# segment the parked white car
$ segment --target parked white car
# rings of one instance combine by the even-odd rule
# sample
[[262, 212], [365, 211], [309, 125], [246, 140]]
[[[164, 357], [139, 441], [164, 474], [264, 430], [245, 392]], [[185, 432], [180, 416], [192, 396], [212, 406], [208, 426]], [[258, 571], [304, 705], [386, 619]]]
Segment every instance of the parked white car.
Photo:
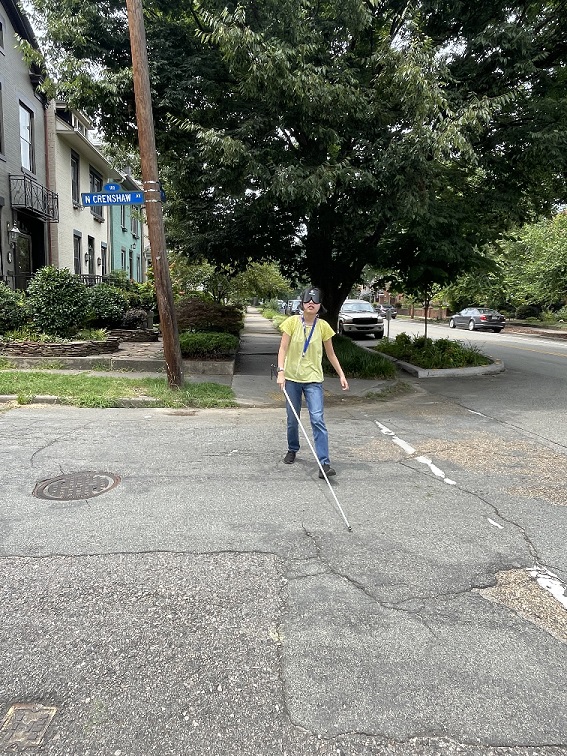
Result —
[[347, 299], [343, 304], [339, 313], [338, 324], [337, 330], [339, 334], [352, 336], [357, 335], [366, 335], [373, 336], [378, 339], [383, 338], [384, 332], [384, 324], [382, 316], [376, 312], [374, 308], [368, 301]]

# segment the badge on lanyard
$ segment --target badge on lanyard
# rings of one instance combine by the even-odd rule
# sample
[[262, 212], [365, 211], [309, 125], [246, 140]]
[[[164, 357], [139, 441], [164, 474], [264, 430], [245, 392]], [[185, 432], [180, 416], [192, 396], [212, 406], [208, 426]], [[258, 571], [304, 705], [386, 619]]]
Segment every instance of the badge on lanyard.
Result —
[[305, 321], [302, 313], [301, 317], [304, 333], [304, 343], [303, 347], [302, 358], [304, 357], [308, 348], [315, 328], [318, 320], [318, 315], [316, 316], [312, 325], [308, 337], [307, 332]]

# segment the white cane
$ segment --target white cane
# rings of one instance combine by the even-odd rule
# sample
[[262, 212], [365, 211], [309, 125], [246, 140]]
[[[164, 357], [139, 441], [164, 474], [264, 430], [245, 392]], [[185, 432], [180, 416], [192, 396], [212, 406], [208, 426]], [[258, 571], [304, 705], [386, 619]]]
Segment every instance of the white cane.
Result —
[[314, 449], [296, 410], [291, 401], [284, 385], [282, 387], [287, 401], [295, 416], [306, 440], [325, 479], [342, 517], [349, 532], [353, 531], [346, 517], [326, 474], [324, 469]]

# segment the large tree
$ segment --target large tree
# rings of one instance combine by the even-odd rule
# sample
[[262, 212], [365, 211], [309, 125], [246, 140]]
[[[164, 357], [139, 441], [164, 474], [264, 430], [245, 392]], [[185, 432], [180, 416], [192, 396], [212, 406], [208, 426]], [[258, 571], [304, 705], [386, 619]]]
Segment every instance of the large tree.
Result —
[[[276, 259], [284, 272], [324, 287], [331, 321], [366, 264], [393, 269], [413, 282], [422, 270], [429, 283], [441, 282], [456, 271], [476, 268], [483, 260], [479, 250], [508, 226], [547, 212], [564, 195], [567, 163], [566, 115], [567, 3], [563, 2], [400, 0], [244, 0], [237, 4], [220, 0], [147, 0], [146, 19], [158, 148], [168, 193], [169, 239], [184, 254], [237, 265], [252, 259]], [[66, 56], [59, 75], [64, 89], [75, 103], [97, 114], [108, 140], [135, 138], [129, 54], [124, 6], [116, 0], [35, 0], [47, 21], [49, 38], [57, 57]]]

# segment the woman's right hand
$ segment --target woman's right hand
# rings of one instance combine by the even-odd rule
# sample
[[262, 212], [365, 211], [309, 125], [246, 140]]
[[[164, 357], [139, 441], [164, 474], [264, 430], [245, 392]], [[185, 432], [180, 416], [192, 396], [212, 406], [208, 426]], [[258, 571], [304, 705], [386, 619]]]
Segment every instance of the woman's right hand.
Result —
[[283, 391], [285, 384], [285, 374], [283, 371], [279, 371], [277, 375], [277, 383], [281, 390]]

